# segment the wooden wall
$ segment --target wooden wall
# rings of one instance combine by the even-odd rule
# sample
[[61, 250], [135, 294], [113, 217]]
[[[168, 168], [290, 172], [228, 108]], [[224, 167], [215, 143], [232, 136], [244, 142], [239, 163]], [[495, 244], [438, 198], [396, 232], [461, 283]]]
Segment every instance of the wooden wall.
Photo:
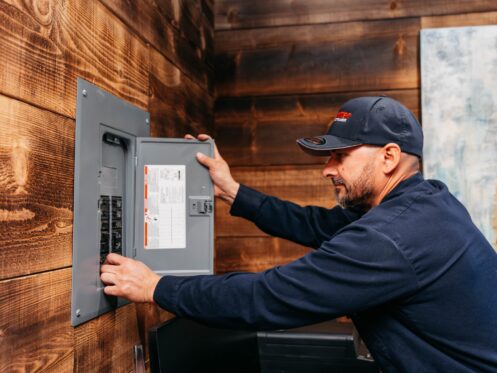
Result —
[[186, 132], [211, 132], [213, 125], [214, 79], [214, 5], [212, 0], [189, 1], [185, 0], [0, 0], [0, 372], [129, 372], [133, 370], [132, 347], [136, 344], [146, 344], [146, 329], [171, 315], [151, 305], [128, 305], [75, 328], [70, 326], [74, 144], [76, 77], [82, 77], [150, 112], [152, 121], [152, 134], [156, 136], [182, 136]]
[[[217, 98], [215, 105], [215, 134], [221, 153], [232, 166], [233, 174], [239, 181], [285, 199], [290, 199], [302, 204], [314, 204], [331, 207], [335, 203], [329, 184], [319, 176], [324, 159], [308, 156], [298, 149], [295, 143], [296, 138], [324, 133], [342, 103], [351, 98], [366, 95], [386, 94], [401, 101], [419, 116], [420, 106], [419, 34], [422, 28], [497, 24], [497, 2], [493, 0], [328, 0], [272, 0], [216, 0], [215, 5], [215, 66]], [[217, 205], [217, 271], [222, 272], [238, 270], [257, 271], [295, 259], [309, 250], [282, 240], [269, 237], [247, 222], [228, 216], [227, 206]]]

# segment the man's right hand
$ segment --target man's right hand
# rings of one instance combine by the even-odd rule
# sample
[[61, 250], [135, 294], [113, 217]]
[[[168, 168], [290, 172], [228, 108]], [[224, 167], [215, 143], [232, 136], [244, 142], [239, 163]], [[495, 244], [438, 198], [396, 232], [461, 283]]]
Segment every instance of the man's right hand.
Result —
[[[240, 184], [235, 181], [231, 175], [229, 166], [219, 153], [216, 145], [214, 143], [214, 159], [202, 153], [197, 153], [196, 158], [201, 164], [208, 168], [210, 176], [215, 186], [215, 196], [220, 198], [230, 205], [232, 204], [239, 190]], [[205, 134], [199, 134], [197, 140], [204, 141], [212, 138]], [[196, 139], [193, 136], [188, 134], [184, 139]]]

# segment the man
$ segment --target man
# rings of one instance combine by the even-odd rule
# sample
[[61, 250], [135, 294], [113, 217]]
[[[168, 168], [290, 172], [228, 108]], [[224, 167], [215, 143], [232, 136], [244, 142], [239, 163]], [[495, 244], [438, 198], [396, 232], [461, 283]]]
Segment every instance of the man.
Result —
[[267, 196], [238, 183], [231, 177], [228, 166], [216, 150], [214, 159], [197, 154], [198, 161], [208, 168], [216, 189], [216, 195], [231, 205], [231, 214], [249, 219], [267, 233], [285, 238], [317, 249], [294, 262], [259, 273], [233, 273], [220, 276], [164, 277], [160, 279], [141, 263], [111, 253], [102, 267], [102, 281], [108, 284], [105, 293], [125, 297], [133, 301], [154, 302], [176, 314], [219, 326], [267, 329], [294, 327], [347, 315], [351, 317], [373, 356], [384, 372], [497, 371], [497, 254], [474, 225], [464, 207], [452, 196], [442, 182], [424, 180], [419, 172], [419, 160], [422, 155], [423, 138], [419, 124], [411, 112], [395, 100], [384, 97], [363, 97], [351, 100], [343, 105], [326, 135], [298, 140], [298, 144], [310, 154], [330, 156], [322, 174], [332, 181], [340, 205], [332, 209], [302, 207]]

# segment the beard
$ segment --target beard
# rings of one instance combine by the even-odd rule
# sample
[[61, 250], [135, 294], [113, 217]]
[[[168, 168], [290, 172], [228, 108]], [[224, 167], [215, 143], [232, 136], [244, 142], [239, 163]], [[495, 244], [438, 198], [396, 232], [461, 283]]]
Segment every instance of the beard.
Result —
[[[374, 169], [373, 162], [370, 162], [365, 165], [359, 177], [355, 180], [349, 183], [340, 177], [332, 178], [332, 182], [335, 187], [335, 194], [339, 205], [344, 208], [357, 210], [365, 212], [372, 208]], [[341, 186], [344, 190], [340, 194], [339, 186]]]

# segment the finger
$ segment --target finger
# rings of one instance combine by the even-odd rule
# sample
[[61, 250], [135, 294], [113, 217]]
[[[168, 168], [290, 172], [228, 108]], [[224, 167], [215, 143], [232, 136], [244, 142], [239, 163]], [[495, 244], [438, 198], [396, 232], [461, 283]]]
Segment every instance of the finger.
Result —
[[[206, 134], [199, 134], [198, 137], [199, 140], [204, 141], [208, 140], [209, 139], [213, 140], [212, 137]], [[217, 147], [214, 142], [214, 155], [216, 159], [221, 158], [220, 154]]]
[[116, 266], [114, 265], [106, 264], [102, 264], [100, 268], [101, 273], [116, 273]]
[[105, 287], [104, 288], [104, 293], [107, 295], [119, 296], [122, 294], [117, 286], [107, 286]]
[[109, 285], [115, 285], [116, 283], [116, 275], [113, 273], [102, 273], [100, 276], [101, 281], [105, 284]]
[[183, 137], [186, 139], [191, 140], [195, 140], [195, 137], [190, 134], [187, 134]]
[[215, 159], [212, 158], [200, 152], [196, 154], [196, 156], [197, 160], [203, 165], [209, 168], [214, 165]]
[[216, 144], [214, 142], [214, 155], [216, 159], [222, 159], [222, 158], [219, 152]]
[[125, 262], [126, 260], [126, 258], [118, 254], [114, 253], [111, 253], [107, 255], [105, 262], [107, 264], [112, 264], [119, 265]]
[[200, 134], [197, 136], [198, 140], [205, 141], [211, 139], [212, 139], [212, 137], [206, 134]]

